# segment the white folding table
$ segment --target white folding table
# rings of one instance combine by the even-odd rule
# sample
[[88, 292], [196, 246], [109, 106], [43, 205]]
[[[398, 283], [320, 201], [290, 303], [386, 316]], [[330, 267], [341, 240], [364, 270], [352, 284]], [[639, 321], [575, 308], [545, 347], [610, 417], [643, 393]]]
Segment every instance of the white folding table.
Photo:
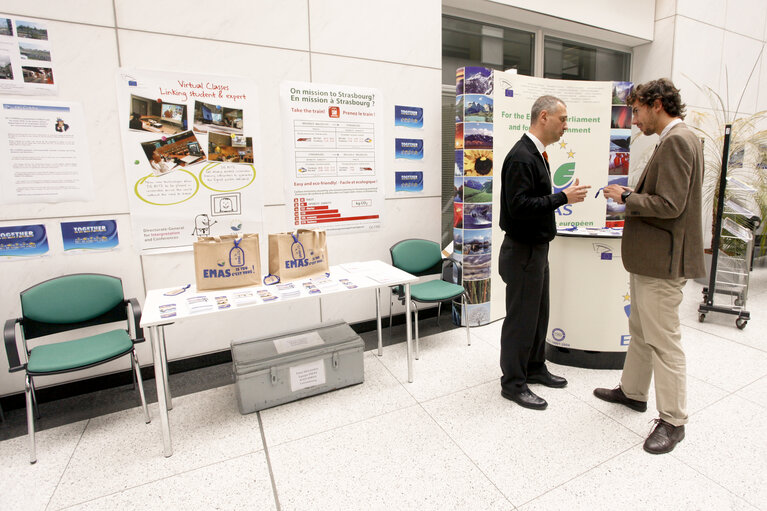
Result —
[[[381, 261], [369, 261], [332, 266], [326, 280], [317, 282], [319, 291], [311, 294], [304, 283], [311, 279], [294, 281], [294, 286], [298, 291], [297, 296], [282, 296], [275, 286], [256, 286], [210, 291], [197, 291], [194, 284], [162, 289], [149, 290], [143, 306], [140, 327], [148, 329], [152, 350], [165, 457], [172, 456], [172, 451], [168, 412], [172, 407], [171, 395], [169, 387], [164, 327], [184, 321], [220, 319], [220, 315], [235, 310], [267, 307], [272, 304], [301, 299], [314, 299], [333, 294], [353, 292], [364, 289], [376, 289], [376, 322], [378, 337], [378, 355], [382, 356], [382, 342], [380, 300], [381, 287], [403, 285], [405, 292], [408, 381], [413, 382], [410, 285], [419, 278]], [[267, 292], [275, 298], [260, 296]]]

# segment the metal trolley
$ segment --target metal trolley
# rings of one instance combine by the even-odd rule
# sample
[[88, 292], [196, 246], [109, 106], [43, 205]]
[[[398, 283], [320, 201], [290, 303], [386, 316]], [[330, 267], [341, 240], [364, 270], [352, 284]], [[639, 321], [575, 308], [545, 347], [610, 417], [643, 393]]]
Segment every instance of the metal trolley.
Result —
[[757, 214], [752, 211], [756, 190], [733, 178], [726, 178], [726, 194], [720, 192], [720, 200], [723, 206], [718, 211], [715, 236], [712, 244], [713, 248], [711, 270], [708, 287], [703, 287], [703, 302], [699, 307], [699, 321], [704, 322], [707, 312], [716, 312], [736, 315], [736, 326], [740, 329], [744, 329], [751, 315], [746, 308], [750, 272], [752, 268], [755, 234], [761, 220]]

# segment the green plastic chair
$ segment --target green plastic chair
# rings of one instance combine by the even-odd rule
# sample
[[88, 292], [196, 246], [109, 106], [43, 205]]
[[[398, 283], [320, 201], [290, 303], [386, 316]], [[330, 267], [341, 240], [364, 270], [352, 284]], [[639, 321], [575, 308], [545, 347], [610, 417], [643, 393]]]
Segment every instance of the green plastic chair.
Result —
[[[11, 372], [25, 371], [25, 387], [26, 407], [30, 453], [30, 463], [36, 463], [36, 452], [33, 407], [39, 419], [34, 382], [36, 377], [73, 372], [99, 365], [124, 356], [129, 355], [134, 375], [134, 387], [137, 382], [146, 422], [150, 422], [138, 360], [134, 345], [144, 341], [143, 332], [139, 325], [141, 310], [136, 298], [124, 299], [121, 279], [112, 276], [97, 274], [73, 274], [51, 279], [31, 287], [20, 294], [22, 317], [6, 320], [4, 327], [4, 342]], [[125, 328], [119, 328], [98, 334], [29, 347], [27, 341], [63, 332], [77, 333], [80, 329], [96, 325], [108, 324], [125, 321]], [[23, 351], [26, 361], [19, 360], [19, 346]]]
[[[442, 275], [446, 265], [454, 265], [462, 269], [461, 263], [451, 258], [443, 258], [439, 245], [435, 242], [422, 239], [407, 239], [397, 243], [390, 248], [390, 252], [393, 266], [418, 277], [437, 274]], [[460, 297], [466, 326], [467, 342], [471, 346], [469, 325], [466, 307], [468, 294], [463, 286], [443, 280], [432, 280], [425, 282], [411, 285], [411, 304], [414, 312], [415, 344], [415, 359], [420, 357], [418, 323], [418, 310], [417, 303], [438, 303], [437, 323], [438, 325], [442, 302], [455, 300]], [[405, 299], [403, 286], [395, 286], [394, 291], [399, 300], [403, 303]], [[389, 324], [391, 328], [391, 307]]]

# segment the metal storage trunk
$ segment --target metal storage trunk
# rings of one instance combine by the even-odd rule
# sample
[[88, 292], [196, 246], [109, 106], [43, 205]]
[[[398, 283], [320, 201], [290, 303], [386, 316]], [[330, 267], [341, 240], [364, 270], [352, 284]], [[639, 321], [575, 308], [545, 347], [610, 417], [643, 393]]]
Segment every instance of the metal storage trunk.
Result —
[[363, 382], [363, 359], [364, 343], [348, 324], [341, 321], [264, 338], [232, 341], [231, 345], [236, 394], [240, 413], [245, 414], [290, 402], [295, 400]]

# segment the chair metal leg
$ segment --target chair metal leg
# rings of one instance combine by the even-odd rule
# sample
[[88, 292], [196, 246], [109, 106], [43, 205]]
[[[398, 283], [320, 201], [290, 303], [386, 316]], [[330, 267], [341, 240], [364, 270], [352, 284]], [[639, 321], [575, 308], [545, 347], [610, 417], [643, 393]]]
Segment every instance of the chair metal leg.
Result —
[[437, 322], [437, 327], [439, 327], [440, 322], [441, 308], [442, 302], [438, 302], [438, 308], [437, 319], [436, 324]]
[[3, 410], [1, 404], [0, 407], [0, 421], [5, 421]]
[[29, 380], [31, 393], [31, 397], [36, 418], [39, 420], [41, 417], [38, 404], [36, 397], [34, 382], [33, 378], [30, 375]]
[[471, 345], [470, 330], [469, 324], [469, 320], [467, 306], [467, 301], [465, 293], [462, 297], [462, 307], [464, 315], [464, 320], [466, 324], [467, 342], [469, 347]]
[[376, 314], [376, 326], [378, 345], [378, 353], [377, 353], [379, 357], [383, 355], [382, 348], [382, 334], [381, 317], [380, 308], [381, 288], [377, 287], [375, 291]]
[[[133, 386], [133, 390], [136, 390], [136, 386], [137, 382], [135, 374], [135, 362], [134, 357], [129, 357], [130, 359], [131, 365], [131, 369]], [[135, 350], [134, 348], [134, 352], [135, 354]]]
[[149, 414], [144, 391], [143, 384], [143, 380], [140, 371], [140, 366], [135, 349], [135, 347], [132, 351], [131, 359], [134, 370], [134, 375], [137, 381], [141, 401], [145, 416], [145, 421], [147, 424], [151, 422], [151, 419]]
[[391, 340], [392, 334], [392, 319], [393, 305], [392, 292], [392, 288], [389, 288], [389, 337]]
[[34, 425], [33, 398], [32, 399], [33, 388], [32, 379], [27, 373], [25, 381], [25, 389], [26, 407], [30, 456], [30, 464], [33, 464], [37, 462], [36, 453], [35, 434]]
[[418, 320], [418, 308], [416, 302], [412, 301], [412, 305], [414, 308], [414, 318], [415, 340], [415, 359], [419, 361], [420, 355], [419, 337]]
[[172, 410], [172, 398], [169, 383], [169, 376], [167, 350], [167, 345], [164, 336], [164, 327], [162, 324], [159, 328], [159, 332], [160, 342], [163, 349], [161, 350], [160, 354], [162, 365], [164, 369], [163, 373], [162, 373], [166, 398], [166, 405], [168, 410]]

